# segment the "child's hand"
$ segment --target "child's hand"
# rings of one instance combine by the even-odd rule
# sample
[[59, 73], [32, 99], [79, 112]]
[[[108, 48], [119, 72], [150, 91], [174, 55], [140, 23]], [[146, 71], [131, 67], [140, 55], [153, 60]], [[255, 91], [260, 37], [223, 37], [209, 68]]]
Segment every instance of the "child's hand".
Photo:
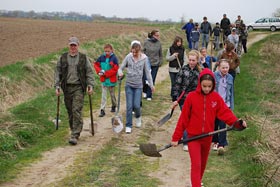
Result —
[[175, 147], [178, 145], [178, 141], [172, 141], [171, 144], [174, 148]]
[[173, 108], [177, 106], [178, 104], [177, 100], [176, 102], [175, 100], [172, 104], [172, 107], [170, 108]]

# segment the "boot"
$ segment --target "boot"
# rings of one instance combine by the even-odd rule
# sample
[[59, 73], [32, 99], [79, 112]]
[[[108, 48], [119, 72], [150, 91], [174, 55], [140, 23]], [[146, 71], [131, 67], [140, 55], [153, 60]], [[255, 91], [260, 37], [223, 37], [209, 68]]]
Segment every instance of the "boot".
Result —
[[105, 116], [105, 112], [102, 108], [99, 115], [99, 117], [101, 117]]
[[116, 112], [116, 106], [112, 106], [111, 108], [111, 112]]

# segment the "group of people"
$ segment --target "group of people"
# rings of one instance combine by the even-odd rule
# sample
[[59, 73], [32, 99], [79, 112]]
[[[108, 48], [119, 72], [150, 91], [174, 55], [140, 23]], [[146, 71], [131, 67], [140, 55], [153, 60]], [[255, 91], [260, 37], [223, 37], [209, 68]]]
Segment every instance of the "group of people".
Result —
[[92, 94], [94, 85], [94, 70], [98, 76], [99, 76], [102, 88], [102, 94], [99, 118], [106, 115], [107, 93], [108, 89], [110, 93], [111, 103], [111, 108], [110, 112], [116, 112], [117, 103], [115, 95], [115, 88], [117, 81], [123, 77], [123, 70], [126, 69], [126, 83], [125, 87], [126, 99], [126, 119], [125, 132], [129, 134], [132, 132], [133, 120], [133, 113], [135, 116], [136, 127], [141, 127], [142, 122], [141, 117], [141, 107], [142, 91], [144, 90], [145, 97], [148, 101], [152, 101], [153, 92], [156, 90], [154, 86], [158, 70], [163, 61], [161, 44], [159, 40], [159, 30], [153, 30], [149, 34], [142, 47], [141, 42], [136, 40], [131, 42], [131, 49], [120, 65], [118, 59], [114, 53], [113, 45], [109, 44], [104, 44], [104, 53], [99, 56], [96, 61], [90, 62], [87, 56], [79, 52], [79, 41], [77, 37], [69, 37], [69, 51], [61, 55], [57, 63], [55, 74], [55, 79], [56, 95], [59, 96], [62, 90], [64, 94], [64, 99], [69, 119], [69, 124], [71, 132], [69, 143], [72, 145], [76, 145], [81, 133], [83, 125], [82, 115], [83, 103], [85, 93]]
[[198, 50], [199, 48], [200, 38], [202, 47], [208, 47], [209, 40], [213, 35], [213, 45], [214, 43], [213, 49], [218, 51], [222, 46], [225, 40], [233, 41], [236, 45], [236, 50], [240, 56], [243, 47], [244, 52], [247, 53], [247, 41], [248, 33], [245, 25], [239, 14], [233, 24], [230, 20], [225, 13], [223, 17], [220, 22], [221, 23], [217, 22], [213, 28], [209, 22], [208, 23], [207, 17], [203, 17], [203, 22], [199, 25], [196, 21], [195, 24], [191, 18], [182, 28], [182, 30], [185, 30], [186, 36], [188, 43], [188, 49], [194, 49]]
[[[133, 113], [135, 116], [135, 127], [141, 127], [141, 101], [143, 92], [148, 101], [152, 100], [155, 89], [155, 82], [158, 70], [163, 63], [162, 48], [160, 41], [160, 34], [158, 30], [152, 30], [145, 41], [143, 46], [136, 40], [131, 42], [130, 52], [125, 57], [120, 66], [111, 44], [104, 44], [104, 52], [95, 62], [90, 62], [87, 56], [79, 52], [79, 40], [75, 37], [69, 38], [69, 51], [65, 53], [59, 58], [56, 68], [55, 81], [56, 95], [59, 96], [62, 88], [64, 95], [64, 100], [68, 114], [71, 134], [68, 142], [72, 145], [76, 145], [83, 127], [82, 113], [83, 103], [85, 93], [92, 94], [94, 86], [94, 70], [99, 77], [102, 85], [102, 97], [99, 118], [106, 115], [105, 109], [107, 98], [107, 90], [109, 89], [112, 104], [111, 108], [111, 112], [115, 112], [117, 105], [114, 91], [117, 81], [123, 77], [125, 69], [126, 73], [125, 96], [126, 94], [126, 117], [125, 132], [128, 134], [132, 133], [133, 121]], [[195, 49], [190, 50], [187, 56], [181, 37], [176, 36], [172, 44], [167, 50], [166, 59], [169, 63], [169, 72], [171, 83], [171, 89], [170, 94], [174, 105], [180, 105], [181, 113], [172, 137], [172, 145], [177, 147], [178, 141], [182, 138], [190, 138], [194, 136], [213, 131], [217, 127], [224, 128], [227, 124], [234, 125], [238, 128], [242, 128], [246, 127], [246, 122], [242, 121], [238, 122], [238, 118], [232, 113], [233, 105], [233, 91], [235, 72], [236, 67], [240, 64], [239, 58], [234, 51], [235, 47], [230, 41], [226, 40], [223, 51], [222, 49], [218, 60], [212, 56], [207, 55], [207, 35], [205, 39], [204, 47], [199, 51]], [[193, 187], [201, 186], [202, 179], [211, 147], [212, 137], [209, 137], [190, 142], [184, 145], [184, 150], [188, 150], [191, 160], [191, 179]], [[228, 144], [224, 141], [225, 137], [216, 137], [215, 141], [222, 148]], [[213, 72], [214, 67], [212, 63], [217, 61], [217, 71]], [[203, 29], [211, 29], [211, 25], [204, 24]]]

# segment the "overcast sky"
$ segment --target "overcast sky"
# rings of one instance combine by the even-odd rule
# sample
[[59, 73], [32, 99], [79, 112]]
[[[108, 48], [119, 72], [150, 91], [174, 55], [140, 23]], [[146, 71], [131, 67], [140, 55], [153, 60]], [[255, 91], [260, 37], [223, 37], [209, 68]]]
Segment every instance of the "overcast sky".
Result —
[[143, 17], [152, 20], [166, 20], [170, 19], [173, 21], [180, 21], [183, 16], [186, 20], [193, 18], [195, 22], [201, 22], [204, 15], [207, 16], [210, 22], [220, 22], [223, 14], [226, 13], [229, 18], [234, 22], [238, 14], [239, 16], [240, 14], [245, 23], [248, 23], [254, 21], [259, 18], [264, 17], [270, 17], [275, 12], [277, 8], [280, 8], [280, 0], [191, 0], [132, 0], [0, 0], [0, 10], [17, 10], [41, 12], [46, 11], [50, 12], [55, 11], [69, 12], [72, 11], [90, 15], [93, 14], [99, 14], [108, 17], [116, 16], [123, 18], [132, 18]]

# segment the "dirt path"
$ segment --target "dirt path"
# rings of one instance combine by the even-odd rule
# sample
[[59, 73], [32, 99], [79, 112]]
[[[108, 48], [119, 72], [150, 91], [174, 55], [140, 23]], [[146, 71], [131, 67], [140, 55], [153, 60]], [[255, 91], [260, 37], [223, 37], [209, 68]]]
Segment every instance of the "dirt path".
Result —
[[[89, 150], [95, 151], [101, 149], [103, 145], [107, 143], [111, 138], [106, 137], [118, 136], [112, 132], [111, 125], [111, 118], [114, 114], [106, 114], [106, 117], [100, 118], [96, 117], [99, 111], [95, 111], [94, 116], [98, 124], [98, 130], [94, 137], [90, 136], [88, 129], [89, 119], [85, 119], [84, 131], [82, 132], [81, 137], [77, 146], [70, 146], [60, 147], [44, 153], [41, 159], [23, 170], [14, 181], [0, 185], [2, 187], [16, 187], [46, 186], [62, 179], [67, 176], [70, 167], [73, 166], [75, 160], [80, 154]], [[162, 152], [163, 157], [159, 159], [160, 169], [150, 174], [150, 175], [161, 180], [163, 184], [161, 187], [165, 187], [176, 186], [180, 187], [184, 186], [188, 186], [190, 182], [189, 177], [189, 171], [190, 165], [188, 153], [182, 150], [182, 146], [177, 146], [179, 147], [169, 149]], [[164, 145], [170, 142], [170, 139], [176, 124], [176, 119], [178, 119], [179, 113], [179, 109], [176, 109], [174, 114], [171, 120], [157, 130], [149, 141], [160, 145]], [[168, 73], [168, 65], [160, 67], [156, 84], [158, 84], [169, 77]], [[134, 145], [135, 136], [123, 134], [119, 135], [123, 137], [125, 141]], [[264, 38], [267, 34], [257, 35], [248, 42], [248, 46]], [[121, 113], [125, 113], [125, 108], [124, 93], [122, 93], [121, 110], [120, 108]], [[148, 116], [143, 116], [143, 124], [151, 122], [153, 121]], [[135, 146], [126, 145], [126, 149], [135, 149]], [[136, 134], [142, 130], [140, 129], [134, 129]], [[153, 160], [159, 158], [147, 158]], [[168, 87], [165, 89], [169, 89], [169, 85]], [[155, 90], [158, 92], [161, 90]]]

